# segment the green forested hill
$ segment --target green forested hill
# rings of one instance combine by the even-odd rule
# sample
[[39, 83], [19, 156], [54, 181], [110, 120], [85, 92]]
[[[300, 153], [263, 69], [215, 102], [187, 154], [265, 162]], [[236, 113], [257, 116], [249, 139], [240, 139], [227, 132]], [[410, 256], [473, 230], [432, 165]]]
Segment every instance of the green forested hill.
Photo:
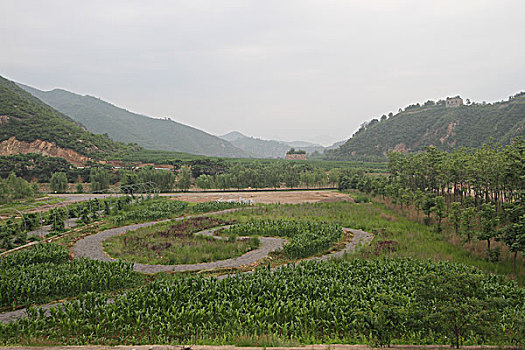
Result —
[[91, 96], [82, 96], [60, 89], [44, 92], [24, 85], [18, 85], [54, 108], [85, 125], [88, 130], [96, 134], [106, 134], [113, 140], [128, 143], [135, 143], [147, 149], [183, 152], [210, 156], [229, 157], [248, 157], [247, 153], [237, 148], [228, 142], [205, 132], [167, 119], [157, 119], [133, 113]]
[[111, 140], [105, 135], [95, 135], [89, 132], [78, 123], [47, 105], [27, 92], [18, 87], [15, 83], [0, 76], [0, 142], [8, 139], [14, 135], [18, 141], [32, 142], [38, 140], [53, 142], [59, 147], [72, 150], [89, 157], [97, 159], [108, 155], [132, 151], [138, 147], [128, 146]]
[[395, 150], [405, 152], [415, 152], [423, 150], [427, 146], [432, 145], [441, 150], [449, 151], [462, 147], [477, 148], [488, 142], [492, 141], [507, 144], [514, 138], [520, 136], [525, 136], [525, 93], [520, 93], [510, 98], [506, 101], [489, 104], [475, 104], [461, 106], [454, 108], [446, 108], [443, 100], [436, 103], [429, 101], [422, 106], [416, 105], [409, 106], [403, 111], [388, 118], [375, 119], [364, 125], [345, 143], [337, 149], [325, 153], [327, 159], [348, 160], [366, 160], [383, 159], [389, 150]]

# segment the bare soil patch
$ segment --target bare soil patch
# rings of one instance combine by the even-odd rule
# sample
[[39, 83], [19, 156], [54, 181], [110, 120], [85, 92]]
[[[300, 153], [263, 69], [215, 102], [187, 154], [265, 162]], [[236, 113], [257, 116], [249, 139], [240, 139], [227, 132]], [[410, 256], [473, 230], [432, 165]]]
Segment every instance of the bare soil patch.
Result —
[[232, 200], [238, 201], [241, 200], [250, 200], [257, 204], [271, 204], [275, 203], [290, 204], [326, 202], [352, 201], [352, 198], [347, 194], [332, 190], [313, 190], [309, 191], [286, 191], [264, 192], [231, 192], [195, 193], [161, 194], [172, 197], [178, 200], [197, 203], [202, 202], [221, 200], [225, 201]]

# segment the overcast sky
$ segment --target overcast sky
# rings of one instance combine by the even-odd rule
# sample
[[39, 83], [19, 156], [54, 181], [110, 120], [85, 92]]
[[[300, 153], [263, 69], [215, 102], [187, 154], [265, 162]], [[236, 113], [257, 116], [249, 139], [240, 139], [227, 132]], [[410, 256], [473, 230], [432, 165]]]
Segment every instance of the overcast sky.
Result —
[[324, 0], [312, 1], [273, 0], [241, 1], [204, 0], [172, 1], [39, 1], [0, 0], [0, 75], [44, 90], [58, 88], [98, 97], [132, 111], [154, 117], [167, 117], [218, 135], [237, 130], [249, 135], [268, 139], [307, 140], [329, 144], [349, 137], [363, 122], [412, 103], [458, 95], [478, 101], [498, 101], [525, 89], [525, 1], [521, 0], [351, 1]]

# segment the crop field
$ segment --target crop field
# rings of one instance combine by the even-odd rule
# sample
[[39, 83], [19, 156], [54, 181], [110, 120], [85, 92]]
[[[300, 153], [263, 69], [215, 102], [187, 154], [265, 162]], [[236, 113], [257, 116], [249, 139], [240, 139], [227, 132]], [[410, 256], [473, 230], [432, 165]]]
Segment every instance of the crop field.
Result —
[[[0, 338], [5, 343], [23, 343], [31, 339], [37, 339], [68, 344], [101, 343], [107, 344], [212, 343], [216, 344], [233, 343], [249, 335], [268, 335], [285, 340], [292, 339], [305, 344], [327, 342], [390, 344], [395, 343], [455, 343], [456, 335], [464, 344], [479, 343], [519, 343], [524, 341], [525, 292], [515, 284], [495, 276], [485, 275], [475, 268], [446, 262], [419, 261], [411, 259], [381, 259], [369, 261], [358, 259], [350, 262], [339, 260], [324, 263], [308, 262], [271, 271], [263, 268], [251, 274], [219, 280], [194, 277], [155, 282], [107, 303], [107, 297], [90, 294], [66, 305], [47, 316], [39, 315], [35, 310], [29, 318], [0, 327]], [[464, 289], [466, 282], [471, 288]]]
[[150, 221], [164, 219], [182, 214], [185, 210], [188, 203], [176, 201], [168, 201], [161, 199], [153, 200], [148, 202], [144, 202], [127, 207], [123, 212], [113, 216], [111, 219], [116, 225], [123, 225], [126, 223]]
[[284, 245], [282, 253], [286, 258], [293, 259], [298, 259], [310, 256], [326, 251], [336, 242], [342, 238], [343, 231], [339, 225], [315, 222], [306, 222], [291, 220], [251, 220], [242, 224], [234, 225], [225, 231], [225, 234], [230, 235], [246, 236], [250, 235], [269, 236], [277, 236], [290, 238], [290, 242]]
[[117, 290], [131, 287], [137, 285], [141, 280], [140, 276], [134, 272], [131, 264], [121, 262], [113, 264], [83, 259], [69, 260], [68, 252], [64, 247], [52, 244], [40, 244], [30, 249], [16, 253], [0, 261], [0, 307], [14, 307], [46, 302], [78, 295], [87, 292], [99, 292]]
[[[308, 344], [335, 343], [383, 345], [394, 344], [448, 344], [456, 346], [474, 344], [525, 345], [525, 290], [520, 286], [523, 282], [500, 263], [484, 260], [452, 244], [429, 226], [414, 222], [361, 194], [355, 198], [361, 203], [348, 202], [256, 205], [246, 209], [244, 205], [222, 202], [187, 203], [169, 199], [155, 198], [133, 202], [129, 197], [80, 204], [69, 208], [69, 215], [87, 216], [87, 221], [100, 221], [99, 230], [140, 222], [144, 223], [167, 219], [172, 220], [122, 233], [103, 242], [104, 248], [109, 255], [128, 262], [105, 262], [83, 259], [71, 260], [65, 246], [44, 243], [0, 259], [0, 307], [6, 310], [69, 298], [46, 313], [35, 308], [28, 308], [28, 317], [0, 325], [0, 345], [68, 344], [239, 344]], [[203, 274], [157, 274], [145, 276], [133, 271], [133, 263], [177, 265], [222, 260], [256, 248], [261, 237], [280, 237], [285, 239], [282, 249], [253, 265], [228, 269], [229, 277], [220, 275], [221, 271], [207, 271]], [[305, 258], [327, 254], [343, 239], [343, 227], [358, 229], [375, 234], [372, 244], [340, 259], [324, 261], [300, 261]], [[220, 239], [193, 234], [231, 224], [216, 232]], [[194, 215], [183, 220], [181, 215]], [[238, 237], [251, 237], [239, 242]]]
[[241, 208], [246, 207], [246, 204], [239, 202], [225, 202], [209, 201], [204, 202], [200, 202], [195, 204], [190, 207], [190, 212], [193, 214], [197, 214], [224, 210], [237, 208]]
[[415, 222], [387, 208], [384, 204], [371, 202], [358, 204], [346, 202], [338, 202], [336, 203], [316, 203], [269, 205], [258, 207], [248, 212], [244, 211], [222, 214], [221, 217], [226, 220], [236, 220], [241, 223], [256, 219], [282, 219], [286, 220], [291, 217], [313, 222], [330, 222], [346, 227], [360, 229], [374, 234], [375, 238], [371, 246], [366, 247], [358, 252], [357, 256], [364, 258], [372, 258], [380, 256], [393, 256], [410, 257], [418, 259], [446, 260], [475, 266], [489, 273], [495, 273], [513, 277], [518, 280], [520, 285], [525, 285], [525, 275], [513, 275], [512, 263], [492, 262], [447, 241], [443, 235], [436, 232], [429, 226]]

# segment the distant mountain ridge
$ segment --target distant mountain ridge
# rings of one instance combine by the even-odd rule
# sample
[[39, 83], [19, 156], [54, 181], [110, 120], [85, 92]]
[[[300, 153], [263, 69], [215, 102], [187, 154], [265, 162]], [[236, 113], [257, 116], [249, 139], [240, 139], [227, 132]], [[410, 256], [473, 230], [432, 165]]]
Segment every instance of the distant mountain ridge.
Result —
[[437, 101], [428, 101], [422, 105], [417, 104], [409, 106], [397, 114], [374, 119], [366, 123], [346, 142], [337, 149], [325, 151], [325, 158], [336, 160], [384, 160], [388, 151], [392, 150], [400, 152], [416, 152], [421, 151], [428, 146], [434, 146], [439, 150], [450, 151], [463, 147], [472, 148], [478, 148], [491, 141], [503, 144], [508, 144], [516, 137], [525, 137], [525, 93], [521, 92], [511, 97], [506, 101], [491, 103], [475, 103], [467, 105], [447, 106], [444, 100]]
[[139, 147], [116, 142], [103, 135], [95, 135], [87, 131], [82, 125], [44, 103], [40, 100], [20, 88], [13, 82], [0, 76], [0, 154], [5, 155], [24, 153], [38, 153], [55, 157], [62, 157], [75, 164], [79, 165], [91, 160], [103, 159], [109, 156], [136, 151]]
[[81, 123], [90, 131], [96, 134], [106, 134], [113, 140], [128, 143], [135, 143], [147, 149], [182, 152], [209, 156], [226, 157], [249, 157], [249, 154], [234, 146], [229, 142], [195, 128], [167, 119], [157, 119], [130, 112], [95, 97], [79, 95], [62, 89], [56, 89], [49, 91], [42, 91], [23, 84], [17, 84], [22, 88], [64, 114]]
[[294, 141], [290, 142], [273, 140], [265, 140], [247, 136], [237, 131], [233, 131], [219, 137], [230, 142], [235, 146], [252, 155], [261, 158], [285, 158], [286, 152], [293, 148], [299, 148], [304, 150], [309, 154], [316, 151], [322, 153], [325, 148], [320, 145], [304, 141]]

